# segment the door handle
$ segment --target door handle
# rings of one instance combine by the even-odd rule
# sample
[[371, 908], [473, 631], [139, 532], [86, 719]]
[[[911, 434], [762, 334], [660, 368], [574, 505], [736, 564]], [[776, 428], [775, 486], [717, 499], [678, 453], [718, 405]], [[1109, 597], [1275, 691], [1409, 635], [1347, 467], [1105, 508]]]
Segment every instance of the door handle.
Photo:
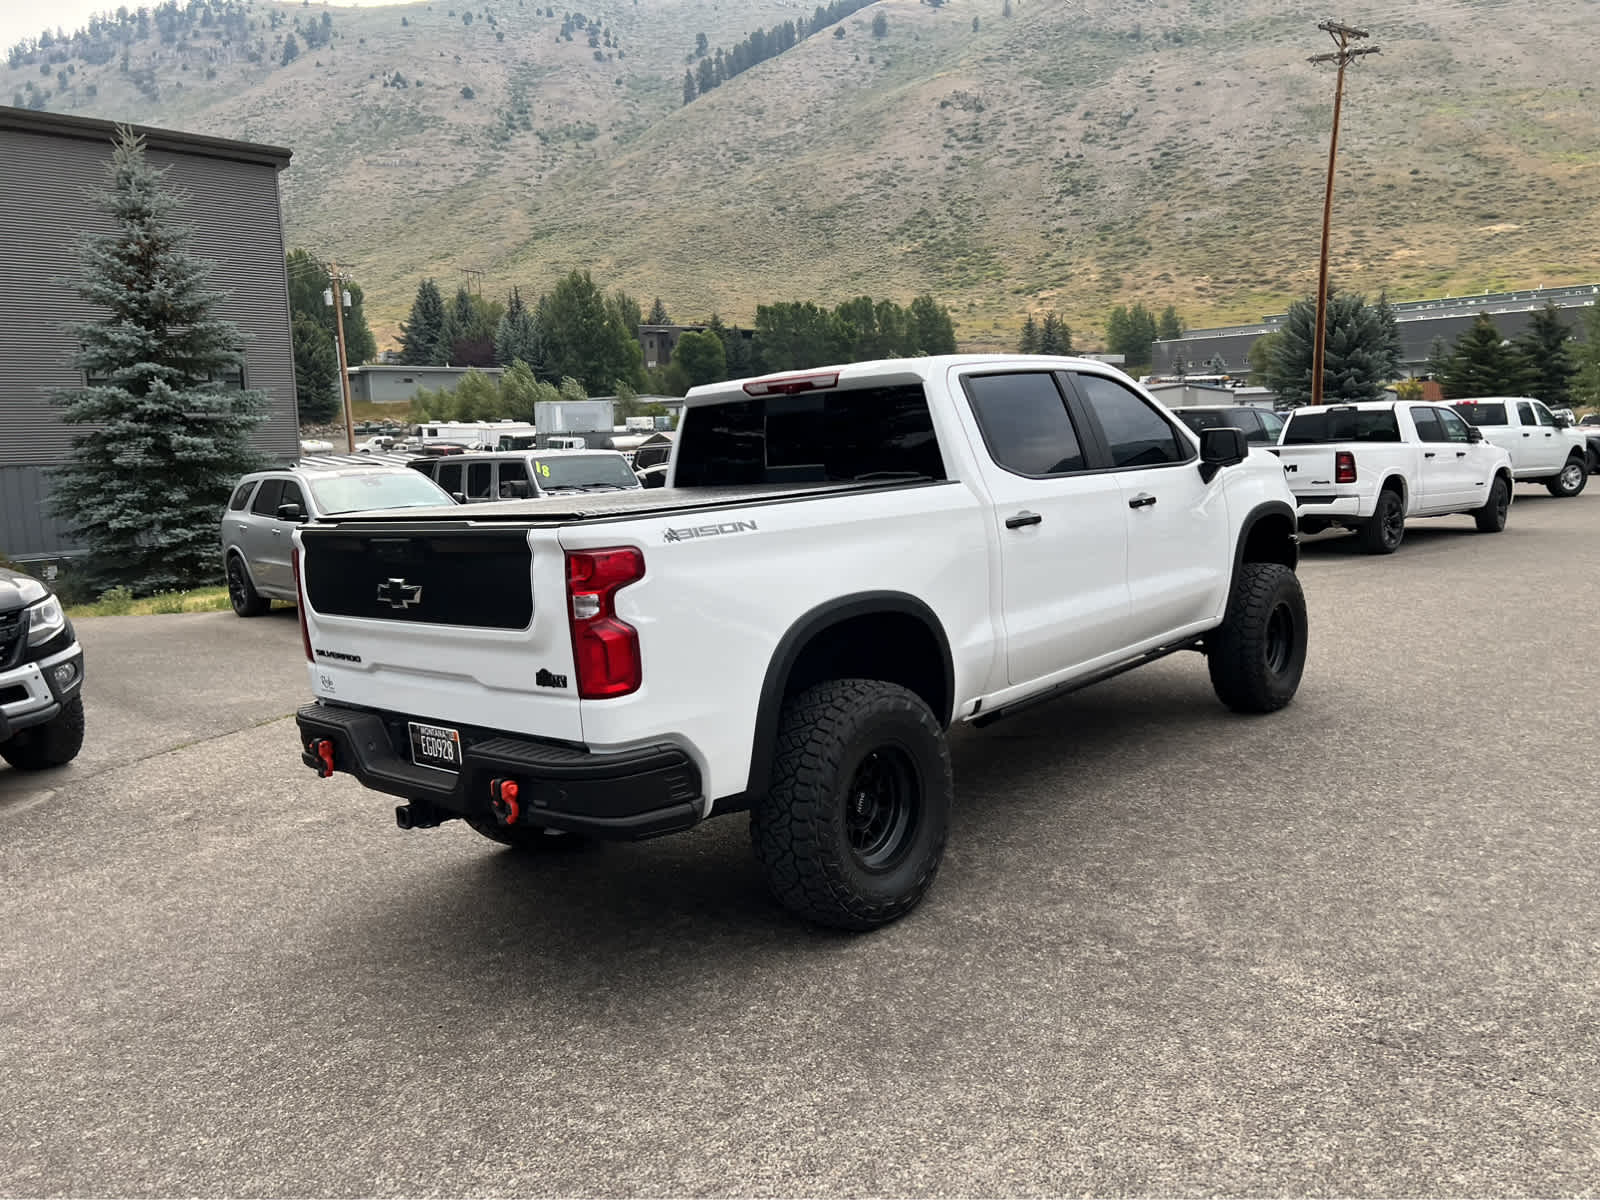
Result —
[[1430, 459], [1436, 457], [1435, 452], [1425, 452], [1424, 457]]
[[1131, 509], [1136, 509], [1154, 506], [1157, 502], [1157, 497], [1146, 493], [1140, 493], [1128, 501], [1128, 504]]
[[1524, 438], [1531, 437], [1531, 433], [1526, 431], [1521, 434]]
[[1025, 510], [1005, 519], [1005, 526], [1009, 529], [1017, 529], [1027, 526], [1038, 525], [1042, 523], [1042, 515]]
[[1463, 451], [1456, 451], [1456, 457], [1461, 458], [1465, 457], [1467, 452]]
[[1553, 437], [1553, 435], [1551, 432], [1547, 432], [1543, 435], [1548, 438]]

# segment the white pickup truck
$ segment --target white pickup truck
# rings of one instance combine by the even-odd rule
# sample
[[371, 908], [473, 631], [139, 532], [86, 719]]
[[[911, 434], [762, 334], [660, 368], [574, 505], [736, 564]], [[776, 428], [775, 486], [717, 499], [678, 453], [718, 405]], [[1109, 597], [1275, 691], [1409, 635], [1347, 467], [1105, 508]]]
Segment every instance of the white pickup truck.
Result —
[[666, 488], [335, 518], [297, 529], [295, 558], [308, 677], [317, 701], [297, 712], [303, 762], [325, 777], [339, 771], [406, 801], [395, 814], [402, 829], [459, 818], [488, 838], [529, 850], [558, 843], [562, 833], [633, 839], [683, 830], [715, 814], [748, 811], [755, 853], [778, 900], [806, 919], [843, 928], [870, 929], [909, 912], [929, 886], [942, 856], [953, 793], [945, 731], [956, 721], [979, 725], [1182, 649], [1203, 651], [1218, 697], [1238, 712], [1273, 712], [1293, 698], [1308, 645], [1292, 503], [1279, 462], [1229, 427], [1194, 436], [1121, 372], [1088, 360], [1027, 356], [959, 356], [865, 363], [700, 387], [689, 393]]
[[1451, 402], [1451, 407], [1490, 441], [1510, 453], [1514, 478], [1519, 482], [1543, 483], [1554, 497], [1572, 498], [1584, 490], [1589, 472], [1589, 452], [1586, 434], [1557, 419], [1544, 402], [1528, 397], [1485, 397]]
[[1402, 542], [1407, 518], [1467, 513], [1473, 515], [1480, 531], [1497, 532], [1505, 527], [1513, 491], [1511, 457], [1446, 407], [1420, 403], [1380, 401], [1296, 409], [1285, 424], [1277, 451], [1288, 483], [1296, 498], [1299, 530], [1309, 535], [1337, 525], [1355, 530], [1365, 551], [1376, 554], [1392, 554]]

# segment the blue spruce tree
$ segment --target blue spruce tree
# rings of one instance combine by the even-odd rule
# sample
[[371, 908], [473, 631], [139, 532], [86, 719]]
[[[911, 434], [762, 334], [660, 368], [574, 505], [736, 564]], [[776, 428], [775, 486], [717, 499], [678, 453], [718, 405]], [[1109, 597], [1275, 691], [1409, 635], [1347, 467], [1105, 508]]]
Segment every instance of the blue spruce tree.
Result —
[[96, 589], [122, 585], [141, 595], [216, 581], [220, 567], [217, 544], [217, 518], [240, 475], [260, 465], [248, 438], [264, 420], [264, 394], [232, 386], [240, 368], [242, 333], [214, 312], [226, 295], [206, 286], [211, 264], [189, 254], [187, 232], [172, 222], [183, 200], [146, 161], [142, 140], [123, 129], [108, 165], [109, 184], [98, 200], [114, 221], [113, 232], [83, 239], [77, 292], [105, 315], [71, 327], [81, 347], [74, 359], [89, 385], [54, 394], [64, 422], [81, 427], [69, 463], [54, 473], [51, 504], [85, 548], [85, 574]]

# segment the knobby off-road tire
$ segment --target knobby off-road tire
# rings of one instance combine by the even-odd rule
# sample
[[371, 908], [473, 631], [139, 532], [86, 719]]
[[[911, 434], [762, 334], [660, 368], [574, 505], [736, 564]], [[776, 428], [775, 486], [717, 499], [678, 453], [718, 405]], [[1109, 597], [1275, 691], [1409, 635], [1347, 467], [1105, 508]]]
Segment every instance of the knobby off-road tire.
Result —
[[478, 817], [468, 816], [463, 819], [476, 832], [485, 838], [523, 853], [555, 853], [572, 851], [589, 844], [591, 840], [580, 835], [549, 830], [540, 826], [528, 825], [502, 826], [491, 816]]
[[68, 701], [57, 715], [48, 722], [20, 731], [8, 741], [0, 744], [0, 757], [13, 767], [22, 770], [39, 770], [63, 765], [76, 757], [81, 748], [84, 736], [85, 720], [82, 699], [80, 695]]
[[1570, 456], [1559, 474], [1547, 482], [1547, 489], [1551, 495], [1560, 498], [1571, 498], [1577, 496], [1585, 489], [1588, 478], [1587, 463], [1575, 456]]
[[1292, 568], [1276, 563], [1245, 563], [1234, 583], [1223, 624], [1205, 639], [1209, 672], [1216, 694], [1227, 707], [1240, 713], [1269, 713], [1284, 707], [1294, 696], [1303, 672], [1307, 648], [1307, 614], [1302, 588]]
[[1391, 490], [1381, 492], [1372, 517], [1361, 525], [1358, 534], [1361, 547], [1366, 553], [1378, 555], [1391, 554], [1399, 548], [1404, 536], [1405, 527], [1404, 504], [1399, 494]]
[[259, 595], [254, 588], [242, 560], [238, 554], [229, 554], [226, 567], [226, 580], [230, 603], [237, 616], [245, 618], [263, 615], [270, 609], [271, 599]]
[[1510, 487], [1505, 479], [1497, 477], [1493, 482], [1488, 496], [1484, 505], [1472, 511], [1477, 530], [1481, 532], [1500, 532], [1505, 528], [1511, 499]]
[[898, 919], [917, 905], [935, 878], [946, 840], [953, 789], [950, 761], [943, 729], [925, 703], [906, 688], [878, 680], [848, 679], [821, 683], [789, 699], [782, 713], [769, 790], [753, 804], [750, 825], [753, 848], [773, 894], [788, 910], [813, 923], [849, 930], [868, 930]]

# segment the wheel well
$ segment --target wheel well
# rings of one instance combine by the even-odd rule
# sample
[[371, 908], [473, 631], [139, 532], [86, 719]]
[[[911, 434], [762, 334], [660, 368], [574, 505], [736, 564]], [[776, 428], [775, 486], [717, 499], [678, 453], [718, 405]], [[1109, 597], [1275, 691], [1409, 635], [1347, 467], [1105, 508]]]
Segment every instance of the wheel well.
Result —
[[1293, 568], [1297, 565], [1298, 557], [1295, 539], [1295, 523], [1293, 518], [1282, 513], [1272, 512], [1262, 516], [1248, 530], [1242, 549], [1240, 562], [1266, 562], [1277, 563]]
[[922, 698], [942, 726], [949, 722], [951, 701], [944, 648], [929, 627], [915, 616], [902, 612], [874, 612], [844, 619], [815, 633], [804, 645], [789, 670], [782, 693], [783, 700], [819, 683], [838, 678], [869, 678], [899, 684]]
[[1391, 476], [1386, 478], [1380, 488], [1380, 493], [1384, 491], [1393, 491], [1400, 497], [1403, 503], [1407, 501], [1407, 496], [1405, 482], [1401, 476]]

